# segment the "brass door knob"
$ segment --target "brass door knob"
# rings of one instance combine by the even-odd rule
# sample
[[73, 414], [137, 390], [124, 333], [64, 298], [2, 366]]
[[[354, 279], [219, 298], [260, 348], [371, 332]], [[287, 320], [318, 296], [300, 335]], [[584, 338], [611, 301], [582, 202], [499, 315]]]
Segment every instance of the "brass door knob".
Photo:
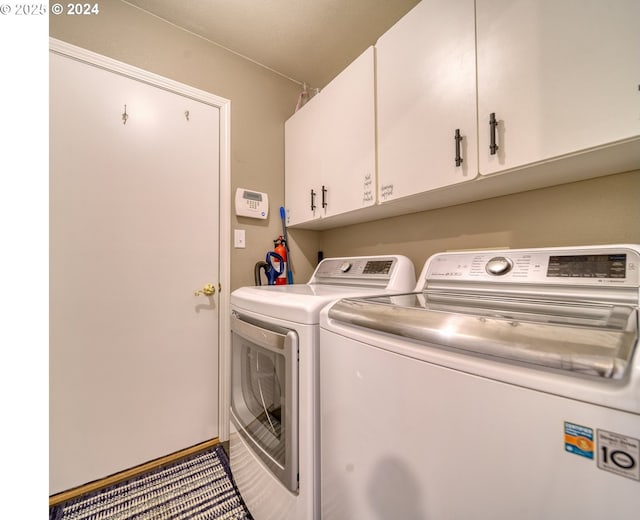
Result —
[[210, 296], [214, 295], [216, 290], [213, 284], [207, 284], [200, 290], [194, 291], [194, 295], [197, 296], [202, 295], [206, 296]]

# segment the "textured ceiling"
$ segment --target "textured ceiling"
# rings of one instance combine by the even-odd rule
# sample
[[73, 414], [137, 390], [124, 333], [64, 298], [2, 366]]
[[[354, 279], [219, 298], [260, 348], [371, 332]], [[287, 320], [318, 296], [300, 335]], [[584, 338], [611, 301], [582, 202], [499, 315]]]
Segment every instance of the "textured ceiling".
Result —
[[311, 88], [322, 88], [414, 6], [420, 0], [168, 0], [125, 0], [129, 3], [254, 61], [300, 83], [306, 82]]

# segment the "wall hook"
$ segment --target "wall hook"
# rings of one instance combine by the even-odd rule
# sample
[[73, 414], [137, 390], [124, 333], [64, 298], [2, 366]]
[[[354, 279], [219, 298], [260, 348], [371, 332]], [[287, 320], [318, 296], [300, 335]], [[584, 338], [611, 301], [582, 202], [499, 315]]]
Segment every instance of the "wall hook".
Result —
[[122, 115], [122, 118], [123, 124], [126, 124], [128, 117], [126, 103], [124, 106], [124, 111]]
[[190, 114], [188, 110], [187, 109], [184, 113], [186, 120], [189, 121], [189, 114]]

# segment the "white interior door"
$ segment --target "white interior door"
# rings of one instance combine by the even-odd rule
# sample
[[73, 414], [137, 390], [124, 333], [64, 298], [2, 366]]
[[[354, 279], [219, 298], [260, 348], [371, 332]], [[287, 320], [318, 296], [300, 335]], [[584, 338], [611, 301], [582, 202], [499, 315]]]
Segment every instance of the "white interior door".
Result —
[[122, 470], [218, 436], [218, 358], [219, 296], [194, 296], [194, 291], [209, 283], [219, 286], [219, 218], [220, 108], [52, 52], [50, 70], [50, 493], [55, 493]]

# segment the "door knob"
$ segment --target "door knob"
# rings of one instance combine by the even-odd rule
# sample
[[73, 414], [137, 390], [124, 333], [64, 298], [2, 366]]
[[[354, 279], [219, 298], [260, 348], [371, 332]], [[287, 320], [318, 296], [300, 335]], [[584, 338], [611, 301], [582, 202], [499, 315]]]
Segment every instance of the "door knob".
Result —
[[200, 290], [194, 291], [194, 295], [197, 296], [202, 295], [207, 296], [211, 296], [215, 294], [215, 288], [213, 284], [207, 284]]

